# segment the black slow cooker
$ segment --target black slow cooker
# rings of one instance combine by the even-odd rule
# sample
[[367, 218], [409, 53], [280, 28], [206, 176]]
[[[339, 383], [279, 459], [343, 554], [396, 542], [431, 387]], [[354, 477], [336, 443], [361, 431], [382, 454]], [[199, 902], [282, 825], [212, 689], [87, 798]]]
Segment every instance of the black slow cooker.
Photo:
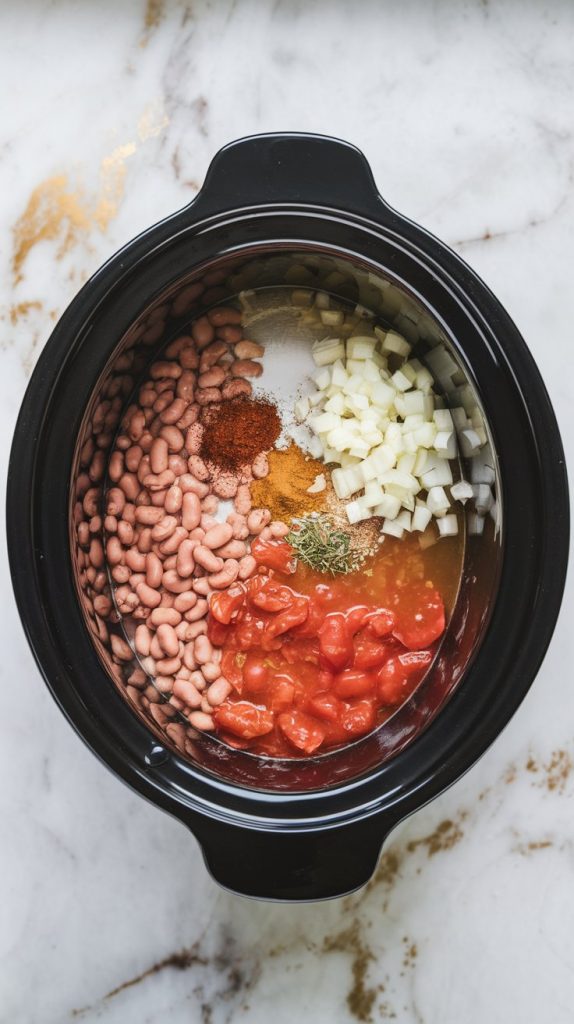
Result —
[[[238, 140], [216, 154], [198, 197], [187, 207], [148, 230], [116, 254], [86, 284], [61, 318], [41, 355], [22, 404], [11, 451], [7, 505], [10, 564], [19, 611], [36, 660], [57, 702], [83, 740], [126, 783], [189, 827], [200, 843], [209, 872], [224, 887], [248, 896], [278, 900], [307, 900], [339, 896], [362, 886], [373, 873], [384, 841], [396, 824], [452, 784], [476, 761], [507, 723], [533, 681], [550, 640], [562, 598], [568, 553], [568, 502], [563, 450], [551, 404], [531, 355], [512, 321], [486, 286], [461, 259], [430, 234], [390, 208], [379, 196], [366, 158], [353, 146], [331, 138], [299, 134], [270, 134]], [[105, 464], [124, 407], [150, 360], [191, 318], [241, 292], [286, 284], [329, 292], [372, 310], [426, 352], [440, 346], [448, 355], [451, 386], [489, 438], [480, 460], [465, 467], [469, 479], [488, 486], [494, 499], [468, 530], [462, 586], [440, 654], [422, 686], [390, 721], [357, 743], [314, 759], [265, 759], [234, 749], [141, 705], [112, 649], [110, 629], [94, 608], [93, 586], [77, 536], [87, 464], [97, 448]], [[105, 483], [95, 480], [97, 500]]]

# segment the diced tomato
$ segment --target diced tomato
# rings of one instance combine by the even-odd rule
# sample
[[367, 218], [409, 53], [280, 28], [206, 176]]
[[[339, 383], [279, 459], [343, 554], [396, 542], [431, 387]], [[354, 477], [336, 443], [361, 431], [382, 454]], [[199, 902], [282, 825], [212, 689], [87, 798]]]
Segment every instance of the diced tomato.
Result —
[[251, 545], [251, 554], [254, 558], [257, 564], [289, 575], [295, 571], [297, 562], [293, 549], [286, 541], [280, 540], [263, 540], [256, 538]]
[[234, 584], [226, 590], [219, 591], [211, 595], [209, 605], [209, 609], [212, 616], [221, 624], [228, 625], [231, 621], [233, 616], [243, 605], [245, 597], [245, 588], [240, 584]]
[[265, 665], [264, 661], [255, 654], [249, 653], [246, 658], [242, 671], [242, 676], [245, 687], [250, 693], [257, 693], [264, 689], [269, 679], [269, 668]]
[[361, 735], [369, 731], [374, 727], [376, 718], [375, 709], [372, 702], [366, 700], [362, 700], [352, 705], [347, 707], [342, 716], [341, 721], [342, 726], [348, 736], [356, 736]]
[[386, 705], [395, 705], [406, 699], [412, 691], [411, 678], [423, 672], [430, 666], [433, 656], [431, 651], [407, 652], [392, 656], [382, 667], [377, 674], [378, 685], [377, 689], [380, 700]]
[[369, 636], [367, 631], [362, 631], [355, 639], [354, 646], [354, 659], [353, 664], [358, 669], [370, 669], [378, 667], [389, 657], [389, 647]]
[[353, 647], [351, 635], [344, 614], [339, 612], [334, 612], [327, 615], [319, 631], [319, 651], [331, 667], [340, 671], [352, 662], [353, 654]]
[[226, 650], [223, 654], [221, 664], [221, 673], [236, 690], [241, 693], [243, 680], [242, 671], [242, 666], [245, 660], [245, 655], [241, 652], [233, 650]]
[[292, 706], [295, 698], [295, 684], [286, 677], [274, 679], [271, 683], [268, 690], [267, 703], [271, 711], [275, 713], [283, 711]]
[[323, 743], [325, 736], [325, 730], [317, 720], [299, 711], [293, 711], [280, 714], [277, 719], [277, 723], [281, 731], [293, 745], [306, 754], [311, 754]]
[[234, 628], [234, 638], [238, 648], [245, 651], [260, 644], [264, 625], [262, 621], [248, 614], [244, 616], [238, 624]]
[[326, 612], [324, 608], [314, 595], [309, 600], [307, 617], [305, 621], [294, 629], [294, 634], [298, 637], [313, 638], [317, 638], [321, 626], [325, 618]]
[[290, 607], [293, 603], [297, 596], [291, 588], [277, 583], [269, 579], [250, 597], [253, 605], [262, 610], [275, 613]]
[[270, 711], [260, 708], [249, 702], [244, 701], [233, 702], [227, 702], [214, 709], [213, 714], [217, 726], [243, 739], [250, 739], [267, 734], [273, 729], [273, 716]]
[[373, 677], [367, 673], [354, 668], [344, 671], [335, 677], [334, 686], [334, 691], [338, 697], [345, 699], [350, 697], [361, 696], [373, 693], [375, 688], [375, 681]]
[[359, 631], [369, 616], [369, 608], [364, 605], [357, 605], [346, 611], [345, 616], [350, 634], [353, 635]]
[[373, 633], [378, 637], [386, 637], [392, 633], [395, 623], [395, 617], [393, 612], [382, 608], [370, 613], [365, 617], [365, 622]]
[[319, 694], [309, 701], [308, 706], [310, 712], [320, 718], [330, 722], [336, 722], [339, 718], [344, 705], [334, 694], [326, 692]]
[[275, 616], [266, 624], [264, 632], [266, 637], [273, 638], [277, 637], [303, 622], [307, 619], [309, 602], [306, 597], [296, 597], [289, 608], [279, 613]]
[[419, 650], [428, 646], [441, 636], [445, 628], [445, 613], [443, 601], [437, 591], [420, 587], [411, 597], [413, 610], [408, 612], [401, 610], [397, 616], [397, 621], [393, 629], [393, 635], [406, 647], [412, 650]]
[[213, 645], [217, 647], [221, 647], [226, 643], [230, 631], [230, 627], [225, 625], [218, 621], [212, 615], [208, 615], [207, 626], [207, 634], [208, 638]]

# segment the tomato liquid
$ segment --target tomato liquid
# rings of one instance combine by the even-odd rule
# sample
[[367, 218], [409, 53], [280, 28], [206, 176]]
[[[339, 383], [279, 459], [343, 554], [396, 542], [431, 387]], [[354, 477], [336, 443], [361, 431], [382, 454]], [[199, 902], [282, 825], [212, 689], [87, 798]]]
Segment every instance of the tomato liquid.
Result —
[[293, 561], [290, 546], [281, 540], [252, 546], [259, 563], [259, 573], [246, 584], [235, 585], [212, 601], [209, 619], [209, 637], [222, 651], [222, 673], [233, 686], [233, 693], [214, 713], [217, 735], [229, 745], [271, 757], [303, 757], [322, 753], [360, 738], [387, 720], [418, 689], [433, 661], [458, 594], [464, 554], [464, 536], [445, 539], [422, 551], [416, 534], [399, 539], [387, 538], [377, 553], [351, 574], [331, 578]]

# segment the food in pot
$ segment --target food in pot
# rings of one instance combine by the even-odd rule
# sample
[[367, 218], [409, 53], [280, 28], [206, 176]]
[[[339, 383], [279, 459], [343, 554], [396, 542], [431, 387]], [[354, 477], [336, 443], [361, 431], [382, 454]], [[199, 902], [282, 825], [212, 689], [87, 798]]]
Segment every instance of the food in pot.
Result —
[[[120, 620], [124, 636], [113, 630], [110, 640], [115, 660], [133, 666], [127, 687], [144, 693], [154, 720], [174, 730], [178, 719], [233, 746], [272, 757], [315, 756], [360, 738], [389, 718], [421, 685], [437, 653], [457, 593], [463, 558], [465, 529], [464, 502], [473, 499], [472, 515], [481, 516], [493, 506], [474, 484], [461, 478], [456, 439], [463, 431], [467, 452], [476, 443], [485, 475], [488, 471], [487, 438], [475, 412], [469, 418], [463, 406], [448, 409], [437, 379], [400, 334], [323, 293], [309, 296], [300, 289], [291, 295], [292, 313], [316, 331], [307, 353], [317, 368], [304, 367], [294, 395], [266, 384], [266, 364], [274, 352], [275, 336], [258, 325], [257, 301], [213, 307], [170, 342], [151, 366], [124, 414], [109, 461], [103, 518], [105, 546], [92, 537], [100, 515], [94, 489], [85, 492], [77, 535], [96, 575], [106, 568], [111, 581], [110, 597], [104, 584], [93, 608], [101, 619]], [[451, 369], [435, 348], [428, 357], [443, 382]], [[88, 476], [104, 472], [96, 450]]]

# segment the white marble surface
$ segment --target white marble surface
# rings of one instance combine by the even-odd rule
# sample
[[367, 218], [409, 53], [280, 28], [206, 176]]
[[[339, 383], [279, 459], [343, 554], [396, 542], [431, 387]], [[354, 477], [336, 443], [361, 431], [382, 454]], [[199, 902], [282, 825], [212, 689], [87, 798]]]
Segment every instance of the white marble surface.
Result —
[[[277, 129], [313, 130], [349, 138], [365, 151], [387, 200], [450, 242], [479, 271], [511, 312], [532, 348], [550, 390], [570, 456], [574, 450], [572, 355], [574, 235], [574, 9], [570, 3], [529, 0], [409, 0], [400, 4], [330, 0], [195, 0], [191, 3], [69, 0], [4, 0], [0, 10], [0, 72], [3, 98], [0, 125], [0, 402], [2, 482], [14, 420], [29, 374], [54, 322], [85, 278], [120, 244], [192, 198], [216, 149], [236, 136]], [[221, 892], [207, 877], [197, 847], [186, 831], [118, 783], [81, 744], [54, 705], [32, 662], [14, 606], [2, 547], [2, 715], [0, 727], [0, 1021], [13, 1023], [205, 1024], [313, 1021], [397, 1020], [401, 1024], [568, 1024], [574, 1000], [574, 744], [572, 578], [555, 637], [539, 678], [512, 722], [483, 760], [452, 790], [395, 831], [374, 886], [355, 897], [329, 904], [290, 908], [252, 904]]]

